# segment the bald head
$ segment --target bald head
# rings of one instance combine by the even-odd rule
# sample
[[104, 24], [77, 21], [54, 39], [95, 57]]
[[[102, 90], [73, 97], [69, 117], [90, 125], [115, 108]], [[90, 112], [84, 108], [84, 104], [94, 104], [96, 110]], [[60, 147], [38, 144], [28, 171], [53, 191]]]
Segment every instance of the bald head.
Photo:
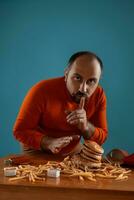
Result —
[[103, 68], [103, 62], [102, 61], [95, 53], [87, 51], [82, 51], [78, 52], [72, 55], [69, 59], [68, 63], [68, 67], [70, 67], [76, 60], [77, 59], [83, 56], [87, 56], [88, 57], [90, 61], [94, 60], [94, 59], [98, 61], [100, 65], [101, 69], [102, 72]]

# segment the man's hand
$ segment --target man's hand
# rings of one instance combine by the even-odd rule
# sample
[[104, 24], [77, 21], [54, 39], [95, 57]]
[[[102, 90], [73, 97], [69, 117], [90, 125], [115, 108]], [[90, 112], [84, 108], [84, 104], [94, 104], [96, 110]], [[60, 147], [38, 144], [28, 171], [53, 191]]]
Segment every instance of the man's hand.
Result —
[[73, 139], [75, 137], [75, 138], [77, 137], [78, 140], [79, 136], [68, 136], [65, 137], [55, 138], [44, 136], [44, 137], [41, 142], [41, 148], [45, 150], [49, 150], [53, 153], [55, 154], [60, 152], [62, 149], [63, 148], [69, 144]]
[[83, 139], [90, 139], [91, 137], [94, 133], [95, 129], [94, 125], [89, 122], [88, 121], [86, 115], [86, 110], [85, 112], [84, 108], [79, 109], [81, 108], [77, 109], [74, 111], [73, 111], [67, 115], [67, 122], [72, 125], [74, 125], [81, 131], [81, 135], [85, 138]]
[[69, 124], [77, 126], [78, 130], [79, 128], [81, 132], [83, 132], [87, 130], [88, 128], [88, 123], [86, 115], [86, 111], [82, 108], [83, 109], [76, 109], [76, 110], [71, 112], [71, 113], [67, 115], [67, 121]]

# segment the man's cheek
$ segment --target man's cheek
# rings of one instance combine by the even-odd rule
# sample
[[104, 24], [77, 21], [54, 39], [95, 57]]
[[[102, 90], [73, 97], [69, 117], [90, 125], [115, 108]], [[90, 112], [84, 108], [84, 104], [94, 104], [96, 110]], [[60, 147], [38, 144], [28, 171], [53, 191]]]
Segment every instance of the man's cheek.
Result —
[[73, 85], [71, 88], [71, 90], [72, 94], [76, 94], [77, 90]]
[[89, 92], [88, 93], [89, 98], [92, 94], [93, 94], [97, 87], [93, 88], [90, 88]]

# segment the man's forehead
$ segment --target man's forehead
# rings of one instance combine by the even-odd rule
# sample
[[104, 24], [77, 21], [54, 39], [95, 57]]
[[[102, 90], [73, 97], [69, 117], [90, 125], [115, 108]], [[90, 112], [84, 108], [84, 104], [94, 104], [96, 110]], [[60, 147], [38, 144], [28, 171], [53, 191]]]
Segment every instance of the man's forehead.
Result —
[[96, 75], [96, 72], [98, 75], [98, 73], [100, 74], [101, 73], [101, 69], [100, 64], [97, 59], [92, 57], [86, 56], [81, 56], [75, 60], [71, 66], [71, 70], [72, 72], [83, 73], [83, 72], [88, 74], [90, 73], [94, 75]]
[[75, 65], [87, 66], [91, 66], [93, 64], [99, 64], [98, 60], [94, 57], [92, 56], [86, 55], [85, 55], [78, 57], [74, 62]]

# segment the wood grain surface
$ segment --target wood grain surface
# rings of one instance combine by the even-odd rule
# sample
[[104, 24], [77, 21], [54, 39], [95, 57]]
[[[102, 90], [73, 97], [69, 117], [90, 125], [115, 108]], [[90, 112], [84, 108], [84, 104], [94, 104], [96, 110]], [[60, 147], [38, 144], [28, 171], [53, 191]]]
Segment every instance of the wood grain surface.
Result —
[[[18, 200], [27, 200], [25, 199], [32, 200], [38, 200], [36, 199], [42, 200], [46, 199], [51, 200], [55, 199], [62, 200], [68, 200], [66, 199], [73, 200], [85, 200], [89, 199], [96, 200], [102, 200], [100, 199], [107, 200], [127, 200], [134, 200], [134, 172], [132, 172], [127, 180], [117, 181], [116, 180], [99, 178], [98, 177], [97, 182], [93, 182], [88, 180], [82, 181], [75, 177], [70, 178], [66, 177], [54, 178], [47, 178], [46, 181], [39, 181], [32, 183], [25, 180], [22, 180], [10, 182], [8, 178], [4, 176], [3, 171], [4, 163], [3, 165], [3, 160], [9, 158], [7, 157], [5, 158], [1, 158], [0, 161], [0, 200], [7, 200], [11, 199]], [[43, 158], [47, 160], [62, 160], [62, 158], [60, 158], [53, 156], [47, 155], [43, 155]], [[8, 156], [11, 157], [13, 156]]]

